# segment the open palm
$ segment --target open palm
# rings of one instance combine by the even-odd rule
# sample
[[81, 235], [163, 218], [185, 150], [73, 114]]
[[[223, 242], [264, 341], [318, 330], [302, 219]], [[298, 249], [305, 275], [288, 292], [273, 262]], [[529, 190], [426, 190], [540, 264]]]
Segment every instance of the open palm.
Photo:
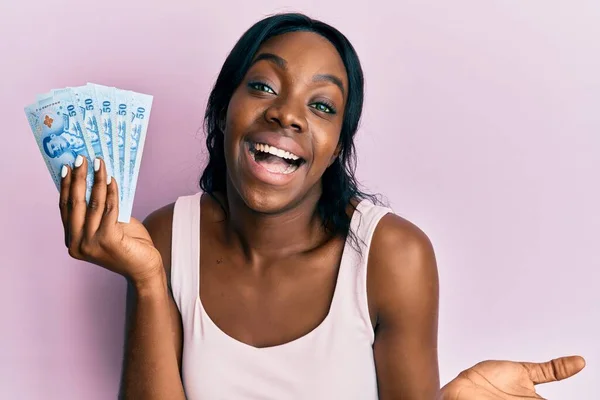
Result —
[[489, 360], [481, 362], [459, 374], [457, 378], [446, 385], [443, 390], [443, 400], [508, 400], [541, 399], [543, 398], [535, 392], [535, 385], [565, 379], [579, 372], [585, 365], [584, 358], [576, 356], [558, 358], [548, 362], [540, 363]]

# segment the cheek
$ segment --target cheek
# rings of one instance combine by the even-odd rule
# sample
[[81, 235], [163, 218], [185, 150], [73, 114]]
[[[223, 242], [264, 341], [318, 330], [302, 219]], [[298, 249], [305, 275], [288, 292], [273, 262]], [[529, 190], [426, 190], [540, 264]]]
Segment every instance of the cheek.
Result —
[[322, 165], [324, 170], [328, 166], [334, 154], [338, 144], [339, 138], [339, 133], [335, 132], [324, 132], [321, 134], [315, 135], [314, 139], [315, 161], [320, 166]]
[[252, 102], [244, 92], [245, 89], [239, 88], [234, 94], [231, 99], [228, 106], [226, 116], [226, 124], [227, 130], [235, 134], [245, 131], [253, 122], [257, 117], [257, 115], [261, 113], [256, 104], [253, 104]]
[[226, 112], [225, 121], [224, 144], [225, 146], [226, 158], [232, 155], [231, 152], [237, 153], [237, 149], [234, 148], [234, 144], [244, 124], [243, 105], [235, 91], [230, 101]]
[[225, 129], [224, 136], [225, 157], [229, 168], [235, 169], [236, 165], [240, 163], [243, 156], [243, 146], [240, 145], [240, 141], [243, 140], [244, 135], [248, 133], [253, 125], [261, 115], [261, 110], [259, 106], [248, 97], [243, 88], [236, 90], [228, 105], [225, 118]]

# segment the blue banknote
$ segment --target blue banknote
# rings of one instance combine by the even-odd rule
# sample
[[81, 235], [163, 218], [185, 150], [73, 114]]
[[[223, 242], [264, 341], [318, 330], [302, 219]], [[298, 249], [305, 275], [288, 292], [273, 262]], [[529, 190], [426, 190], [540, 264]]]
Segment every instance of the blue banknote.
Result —
[[62, 89], [54, 89], [48, 92], [36, 95], [36, 101], [38, 102], [51, 98], [56, 94], [67, 92], [71, 92], [69, 88], [64, 88]]
[[127, 141], [127, 137], [130, 133], [131, 125], [131, 114], [130, 107], [131, 91], [114, 88], [116, 109], [115, 112], [116, 116], [117, 132], [118, 150], [117, 154], [113, 154], [115, 165], [118, 163], [120, 181], [119, 182], [119, 198], [120, 202], [119, 213], [119, 218], [129, 220], [131, 213], [131, 205], [126, 202], [125, 189], [125, 146]]
[[52, 97], [52, 92], [48, 92], [44, 93], [36, 95], [36, 101], [38, 102], [45, 99]]
[[42, 124], [44, 119], [40, 119], [40, 112], [37, 103], [25, 107], [25, 112], [28, 122], [44, 161], [49, 171], [53, 181], [58, 190], [60, 190], [60, 171], [56, 169], [55, 164], [53, 161], [53, 154], [48, 154], [44, 149], [45, 145], [44, 144], [42, 132]]
[[62, 106], [66, 109], [70, 118], [69, 130], [79, 138], [82, 138], [87, 151], [89, 168], [93, 168], [93, 160], [95, 156], [92, 140], [86, 129], [85, 130], [83, 115], [80, 108], [78, 107], [77, 100], [73, 92], [70, 88], [65, 88], [52, 91], [52, 98], [61, 102]]
[[125, 170], [124, 174], [125, 178], [125, 183], [126, 203], [132, 207], [134, 199], [142, 156], [149, 120], [153, 97], [146, 94], [132, 92], [130, 105], [131, 113], [131, 119], [130, 134], [126, 136], [125, 155]]
[[[60, 96], [45, 97], [38, 102], [25, 107], [25, 113], [41, 153], [57, 188], [60, 189], [61, 171], [63, 165], [70, 165], [72, 169], [76, 158], [79, 155], [90, 160], [89, 147], [86, 142], [78, 113], [78, 109], [73, 100], [68, 98], [68, 92]], [[89, 161], [86, 182], [86, 201], [89, 201], [93, 179], [93, 165]]]
[[113, 129], [116, 125], [116, 115], [114, 112], [115, 104], [113, 88], [92, 83], [88, 83], [87, 86], [93, 96], [94, 102], [97, 106], [99, 111], [99, 125], [100, 135], [102, 140], [101, 145], [103, 145], [103, 154], [107, 169], [107, 173], [119, 182], [118, 174], [113, 167], [115, 146], [114, 147], [116, 134]]
[[95, 157], [104, 159], [108, 175], [112, 176], [112, 162], [108, 150], [107, 138], [101, 125], [100, 110], [95, 96], [95, 92], [91, 86], [80, 86], [70, 88], [78, 105], [84, 122], [84, 126], [88, 136], [91, 140], [92, 145]]

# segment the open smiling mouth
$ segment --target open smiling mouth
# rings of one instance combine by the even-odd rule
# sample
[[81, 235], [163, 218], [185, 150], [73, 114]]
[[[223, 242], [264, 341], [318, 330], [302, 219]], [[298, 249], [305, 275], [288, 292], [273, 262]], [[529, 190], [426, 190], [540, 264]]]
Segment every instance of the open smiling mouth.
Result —
[[305, 163], [305, 160], [296, 155], [281, 149], [265, 144], [249, 142], [249, 151], [255, 162], [263, 167], [268, 171], [272, 173], [282, 174], [286, 175], [295, 172], [299, 167]]

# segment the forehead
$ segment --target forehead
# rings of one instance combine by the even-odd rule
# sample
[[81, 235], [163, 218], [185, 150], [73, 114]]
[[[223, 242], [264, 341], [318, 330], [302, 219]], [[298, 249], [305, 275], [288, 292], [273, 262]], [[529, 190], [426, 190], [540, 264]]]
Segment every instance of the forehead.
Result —
[[345, 87], [347, 87], [347, 79], [346, 70], [342, 60], [338, 52], [331, 42], [320, 35], [312, 32], [301, 32], [291, 32], [276, 36], [269, 39], [259, 48], [257, 54], [269, 52], [281, 57], [287, 61], [287, 67], [291, 71], [309, 74], [333, 74], [339, 77], [342, 81]]

